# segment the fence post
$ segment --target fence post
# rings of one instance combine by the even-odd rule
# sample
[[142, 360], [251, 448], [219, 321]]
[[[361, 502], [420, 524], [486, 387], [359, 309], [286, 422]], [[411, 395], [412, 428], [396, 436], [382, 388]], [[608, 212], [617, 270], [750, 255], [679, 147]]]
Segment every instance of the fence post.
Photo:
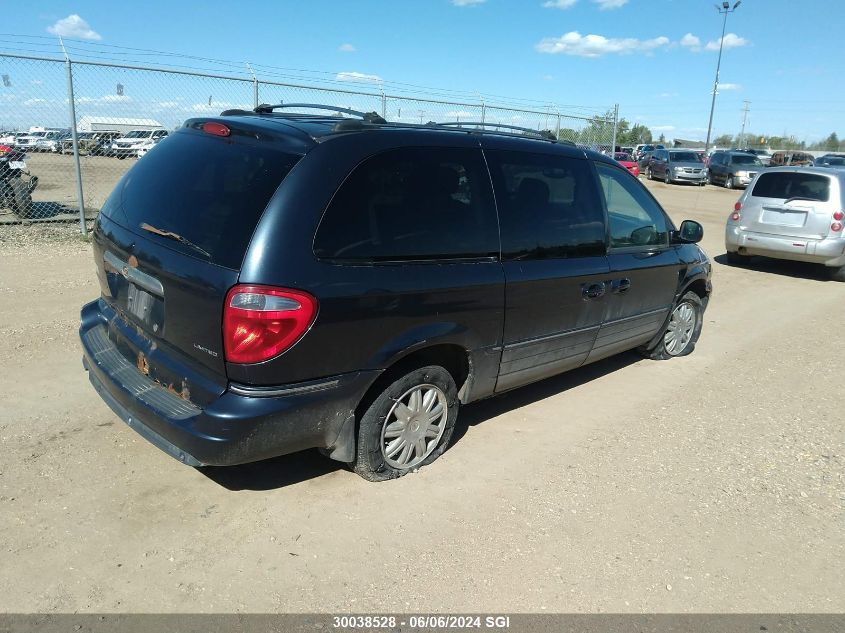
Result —
[[[559, 141], [560, 137], [560, 132], [561, 118], [560, 114], [557, 115], [556, 132], [556, 137]], [[568, 140], [572, 140], [574, 139], [570, 139]]]
[[481, 104], [481, 122], [484, 123], [486, 122], [486, 107], [484, 102], [482, 99]]
[[255, 73], [250, 63], [249, 62], [245, 62], [247, 68], [249, 72], [252, 76], [253, 90], [253, 96], [254, 108], [257, 108], [259, 104], [259, 86], [257, 78]]
[[383, 87], [382, 86], [381, 93], [381, 99], [382, 111], [381, 116], [386, 119], [386, 98]]
[[76, 179], [80, 221], [80, 230], [83, 237], [87, 238], [87, 229], [85, 217], [82, 176], [79, 156], [78, 139], [75, 109], [75, 101], [73, 85], [72, 66], [71, 60], [65, 52], [66, 62], [69, 111]]
[[618, 126], [618, 115], [619, 105], [615, 103], [614, 114], [613, 129], [612, 142], [610, 152], [611, 157], [613, 157], [615, 153], [616, 142]]

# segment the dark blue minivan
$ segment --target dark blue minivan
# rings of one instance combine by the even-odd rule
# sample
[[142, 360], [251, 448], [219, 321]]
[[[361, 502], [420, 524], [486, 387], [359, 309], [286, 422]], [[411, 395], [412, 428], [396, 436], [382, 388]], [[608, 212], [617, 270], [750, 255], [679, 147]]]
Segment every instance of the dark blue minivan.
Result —
[[92, 238], [102, 297], [82, 308], [80, 333], [86, 370], [95, 389], [120, 418], [155, 445], [191, 466], [239, 464], [315, 447], [372, 481], [397, 477], [435, 460], [447, 447], [461, 406], [636, 347], [655, 360], [688, 354], [695, 347], [711, 288], [710, 262], [698, 245], [702, 226], [686, 220], [678, 229], [639, 181], [610, 159], [534, 132], [477, 124], [389, 124], [380, 117], [331, 107], [329, 115], [300, 114], [304, 106], [262, 106], [253, 111], [228, 111], [217, 117], [192, 119], [166, 138], [126, 173], [100, 212]]

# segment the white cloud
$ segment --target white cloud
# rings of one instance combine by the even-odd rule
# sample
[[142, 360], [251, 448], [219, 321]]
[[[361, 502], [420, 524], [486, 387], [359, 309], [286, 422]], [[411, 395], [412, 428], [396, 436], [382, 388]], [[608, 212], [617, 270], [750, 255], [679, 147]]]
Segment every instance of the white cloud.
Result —
[[688, 48], [695, 52], [700, 51], [701, 47], [701, 43], [700, 38], [696, 36], [691, 33], [688, 33], [683, 36], [679, 42], [681, 46]]
[[59, 36], [87, 40], [101, 40], [102, 38], [98, 33], [94, 31], [86, 21], [77, 14], [72, 14], [60, 20], [46, 29], [49, 33]]
[[463, 7], [474, 6], [482, 4], [487, 0], [450, 0], [454, 6]]
[[343, 43], [338, 47], [338, 51], [343, 52], [354, 52], [357, 50], [355, 46], [349, 43]]
[[670, 98], [677, 97], [679, 93], [675, 92], [662, 92], [657, 95], [658, 97], [663, 98]]
[[553, 8], [560, 9], [564, 10], [570, 8], [576, 4], [577, 0], [547, 0], [541, 5], [545, 8]]
[[179, 101], [157, 101], [154, 105], [159, 108], [166, 109], [175, 107], [179, 105]]
[[542, 76], [542, 79], [545, 81], [552, 81], [554, 80], [554, 76], [549, 74], [546, 74]]
[[553, 54], [562, 54], [593, 58], [608, 54], [629, 54], [637, 52], [649, 52], [669, 44], [669, 38], [662, 36], [646, 40], [641, 40], [634, 38], [609, 38], [599, 35], [589, 34], [583, 37], [578, 31], [571, 31], [558, 38], [550, 37], [542, 39], [535, 47], [538, 52]]
[[599, 5], [599, 10], [609, 10], [619, 8], [625, 5], [630, 0], [592, 0], [595, 4]]
[[352, 82], [375, 83], [380, 83], [384, 80], [380, 76], [355, 72], [346, 71], [337, 73], [335, 78], [337, 81]]
[[670, 132], [676, 130], [675, 126], [669, 125], [664, 125], [662, 126], [652, 126], [649, 128], [653, 131], [662, 132]]
[[27, 106], [31, 106], [40, 104], [48, 102], [44, 99], [38, 98], [32, 98], [25, 101], [24, 101], [22, 105]]
[[741, 90], [742, 88], [741, 84], [733, 83], [722, 83], [718, 84], [718, 89], [727, 91], [734, 90]]
[[76, 98], [76, 102], [82, 104], [116, 103], [126, 103], [132, 100], [130, 96], [126, 95], [105, 95], [100, 97], [92, 97], [84, 96]]
[[[723, 48], [727, 49], [745, 46], [749, 43], [747, 39], [738, 36], [734, 33], [727, 33], [723, 39]], [[709, 51], [717, 51], [720, 47], [720, 39], [709, 41], [705, 48]]]
[[476, 113], [464, 110], [459, 110], [455, 111], [449, 111], [444, 114], [446, 120], [457, 120], [461, 119], [465, 121], [472, 120], [477, 120], [481, 117]]
[[32, 79], [30, 83], [33, 85], [41, 85], [43, 84], [43, 80], [36, 79]]

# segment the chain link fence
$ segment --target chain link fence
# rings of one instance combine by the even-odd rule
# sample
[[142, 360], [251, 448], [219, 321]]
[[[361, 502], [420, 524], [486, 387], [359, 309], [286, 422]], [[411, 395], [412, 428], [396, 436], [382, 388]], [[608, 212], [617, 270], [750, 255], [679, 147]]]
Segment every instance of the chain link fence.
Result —
[[382, 114], [389, 122], [407, 123], [448, 122], [495, 124], [550, 131], [559, 138], [604, 151], [614, 145], [615, 123], [603, 114], [590, 117], [565, 113], [553, 106], [531, 110], [483, 102], [457, 102], [384, 93], [376, 82], [371, 90], [352, 90], [278, 82], [257, 77], [247, 65], [242, 77], [95, 62], [0, 54], [0, 224], [45, 221], [79, 221], [83, 234], [122, 175], [159, 140], [191, 117], [215, 115], [229, 108], [251, 109], [261, 103], [313, 103]]

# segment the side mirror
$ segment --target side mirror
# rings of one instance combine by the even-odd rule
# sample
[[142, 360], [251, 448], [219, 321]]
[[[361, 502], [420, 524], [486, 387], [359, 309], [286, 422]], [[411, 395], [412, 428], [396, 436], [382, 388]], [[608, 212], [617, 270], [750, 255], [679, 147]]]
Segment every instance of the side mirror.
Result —
[[679, 230], [674, 232], [674, 241], [680, 243], [697, 243], [701, 241], [703, 237], [703, 226], [698, 222], [691, 220], [684, 220], [681, 224]]

